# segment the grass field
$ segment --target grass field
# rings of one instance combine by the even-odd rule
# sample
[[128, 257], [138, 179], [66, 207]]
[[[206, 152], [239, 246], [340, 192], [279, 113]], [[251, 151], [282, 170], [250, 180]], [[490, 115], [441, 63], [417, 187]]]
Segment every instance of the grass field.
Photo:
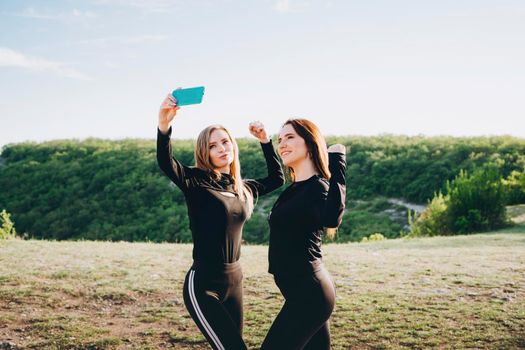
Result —
[[[466, 236], [384, 241], [372, 243], [325, 245], [325, 262], [337, 284], [337, 304], [331, 319], [333, 349], [525, 349], [525, 226], [521, 225], [501, 232]], [[191, 263], [191, 245], [136, 243], [29, 241], [18, 240], [0, 241], [0, 349], [208, 349], [207, 345], [185, 310], [181, 293], [184, 276]], [[283, 301], [267, 271], [267, 246], [244, 246], [241, 260], [245, 277], [245, 339], [250, 348], [258, 349]]]

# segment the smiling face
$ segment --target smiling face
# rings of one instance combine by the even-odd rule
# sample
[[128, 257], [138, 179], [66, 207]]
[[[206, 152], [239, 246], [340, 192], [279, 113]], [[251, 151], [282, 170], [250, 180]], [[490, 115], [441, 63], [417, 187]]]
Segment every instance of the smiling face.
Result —
[[279, 135], [279, 143], [278, 150], [281, 157], [285, 166], [292, 168], [297, 164], [302, 161], [308, 158], [308, 151], [305, 140], [297, 133], [291, 124], [286, 124], [281, 128]]
[[209, 156], [210, 162], [213, 166], [215, 170], [223, 172], [229, 172], [229, 165], [233, 162], [234, 158], [234, 148], [231, 140], [228, 134], [225, 130], [221, 129], [216, 129], [211, 133], [209, 141]]

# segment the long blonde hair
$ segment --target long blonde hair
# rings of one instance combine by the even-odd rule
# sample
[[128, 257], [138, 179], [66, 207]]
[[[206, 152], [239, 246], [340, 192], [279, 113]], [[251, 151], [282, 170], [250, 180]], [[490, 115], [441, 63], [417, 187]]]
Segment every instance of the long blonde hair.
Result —
[[248, 209], [247, 217], [249, 218], [253, 211], [253, 195], [250, 189], [243, 182], [241, 175], [238, 146], [235, 140], [226, 128], [220, 125], [211, 125], [202, 130], [198, 136], [194, 154], [195, 160], [195, 166], [204, 170], [211, 170], [213, 175], [218, 177], [219, 175], [216, 171], [210, 159], [210, 151], [209, 146], [211, 135], [215, 130], [222, 130], [226, 132], [233, 146], [233, 160], [230, 166], [230, 174], [233, 179], [235, 192], [238, 194], [241, 201], [247, 201]]
[[[316, 170], [320, 173], [323, 178], [329, 180], [331, 176], [328, 165], [329, 164], [327, 147], [326, 142], [319, 128], [309, 120], [297, 118], [287, 120], [282, 126], [291, 125], [297, 134], [304, 139], [308, 152]], [[337, 228], [324, 228], [329, 239], [333, 239], [337, 231]], [[293, 169], [287, 166], [292, 181], [295, 181], [295, 175]]]

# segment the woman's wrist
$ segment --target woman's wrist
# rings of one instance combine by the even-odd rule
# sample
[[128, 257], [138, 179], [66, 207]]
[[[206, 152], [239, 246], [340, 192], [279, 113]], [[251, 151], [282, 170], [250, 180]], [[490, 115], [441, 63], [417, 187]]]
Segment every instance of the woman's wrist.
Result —
[[169, 124], [167, 125], [159, 124], [158, 127], [159, 131], [163, 134], [168, 134], [170, 128]]

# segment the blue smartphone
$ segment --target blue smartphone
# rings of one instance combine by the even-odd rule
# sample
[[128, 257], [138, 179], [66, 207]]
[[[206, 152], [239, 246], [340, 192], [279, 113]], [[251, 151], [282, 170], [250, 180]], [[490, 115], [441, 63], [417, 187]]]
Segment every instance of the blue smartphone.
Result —
[[177, 101], [177, 106], [181, 106], [194, 104], [198, 104], [202, 102], [204, 91], [204, 86], [189, 88], [173, 90], [172, 95]]

